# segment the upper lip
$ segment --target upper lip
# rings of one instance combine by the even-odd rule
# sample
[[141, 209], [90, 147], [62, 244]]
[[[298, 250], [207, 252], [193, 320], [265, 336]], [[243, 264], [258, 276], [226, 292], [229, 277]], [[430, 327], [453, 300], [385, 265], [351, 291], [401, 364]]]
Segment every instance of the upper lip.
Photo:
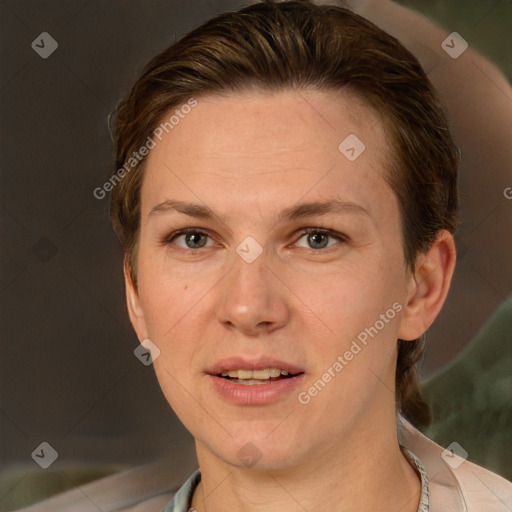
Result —
[[293, 364], [280, 360], [271, 358], [263, 357], [251, 359], [240, 357], [230, 357], [217, 361], [207, 372], [208, 374], [217, 375], [224, 371], [235, 370], [258, 370], [270, 368], [275, 368], [286, 371], [291, 374], [299, 374], [305, 371]]

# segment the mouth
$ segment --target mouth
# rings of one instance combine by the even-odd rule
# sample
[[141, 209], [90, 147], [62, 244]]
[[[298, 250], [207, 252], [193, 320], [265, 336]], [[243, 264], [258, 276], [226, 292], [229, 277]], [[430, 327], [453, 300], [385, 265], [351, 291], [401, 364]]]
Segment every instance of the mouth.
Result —
[[304, 369], [278, 359], [261, 357], [252, 359], [247, 357], [233, 357], [217, 362], [207, 373], [210, 389], [225, 401], [239, 405], [269, 405], [281, 400], [290, 399], [301, 385], [305, 377]]
[[278, 381], [295, 377], [301, 373], [293, 374], [288, 371], [278, 368], [264, 368], [266, 369], [248, 370], [243, 369], [229, 370], [225, 370], [216, 375], [235, 384], [248, 385], [263, 385]]

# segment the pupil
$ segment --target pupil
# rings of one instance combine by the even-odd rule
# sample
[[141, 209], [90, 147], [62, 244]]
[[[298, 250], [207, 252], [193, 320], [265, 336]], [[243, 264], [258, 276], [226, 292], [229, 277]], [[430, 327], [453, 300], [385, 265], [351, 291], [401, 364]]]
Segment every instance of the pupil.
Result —
[[198, 248], [203, 247], [206, 243], [206, 238], [203, 234], [199, 233], [188, 233], [190, 234], [186, 234], [186, 245], [191, 248]]
[[310, 245], [313, 248], [324, 248], [327, 246], [328, 240], [328, 235], [327, 235], [323, 233], [315, 233], [317, 234], [309, 235]]

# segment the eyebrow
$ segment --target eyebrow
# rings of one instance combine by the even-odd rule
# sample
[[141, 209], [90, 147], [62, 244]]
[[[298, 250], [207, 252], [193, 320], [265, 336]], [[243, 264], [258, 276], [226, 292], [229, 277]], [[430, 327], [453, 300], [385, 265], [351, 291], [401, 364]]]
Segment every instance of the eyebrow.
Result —
[[[339, 214], [355, 213], [370, 216], [369, 212], [361, 206], [353, 202], [334, 199], [333, 200], [302, 203], [285, 209], [277, 215], [277, 221], [288, 220], [295, 220], [318, 215], [324, 215], [332, 213]], [[174, 200], [166, 200], [152, 207], [147, 217], [175, 211], [195, 218], [204, 219], [211, 219], [219, 216], [210, 208], [205, 205]]]

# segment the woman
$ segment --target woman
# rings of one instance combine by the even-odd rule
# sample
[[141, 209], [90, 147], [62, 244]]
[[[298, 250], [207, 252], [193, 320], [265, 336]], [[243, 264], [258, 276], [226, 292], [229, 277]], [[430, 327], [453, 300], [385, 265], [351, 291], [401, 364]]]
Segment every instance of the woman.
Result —
[[[112, 219], [125, 251], [125, 272], [130, 318], [140, 340], [160, 352], [154, 363], [159, 382], [169, 403], [196, 440], [199, 470], [164, 510], [284, 510], [324, 508], [332, 510], [429, 510], [459, 510], [460, 495], [446, 497], [439, 486], [431, 486], [429, 499], [425, 466], [401, 436], [419, 437], [409, 425], [397, 435], [396, 412], [413, 420], [425, 414], [414, 365], [423, 350], [422, 335], [436, 317], [446, 297], [456, 261], [453, 234], [457, 224], [457, 154], [438, 100], [417, 61], [397, 41], [347, 10], [298, 2], [278, 4], [264, 3], [214, 19], [153, 59], [118, 112], [116, 131], [118, 168], [151, 142], [149, 155], [117, 185], [112, 194]], [[488, 510], [496, 510], [503, 481], [484, 472], [479, 480], [491, 479]], [[473, 467], [467, 472], [468, 489], [482, 470]]]
[[[199, 468], [166, 505], [164, 511], [276, 510], [483, 511], [507, 510], [512, 504], [510, 483], [425, 439], [410, 423], [428, 419], [428, 409], [421, 396], [415, 364], [425, 349], [423, 336], [445, 302], [455, 265], [454, 233], [458, 223], [457, 171], [458, 157], [441, 104], [417, 60], [395, 39], [346, 9], [295, 1], [279, 3], [265, 2], [210, 20], [153, 59], [118, 109], [114, 126], [117, 170], [112, 179], [111, 216], [125, 254], [124, 266], [129, 316], [144, 349], [150, 352], [161, 388], [170, 405], [195, 439]], [[140, 510], [151, 510], [159, 501], [139, 503]]]

